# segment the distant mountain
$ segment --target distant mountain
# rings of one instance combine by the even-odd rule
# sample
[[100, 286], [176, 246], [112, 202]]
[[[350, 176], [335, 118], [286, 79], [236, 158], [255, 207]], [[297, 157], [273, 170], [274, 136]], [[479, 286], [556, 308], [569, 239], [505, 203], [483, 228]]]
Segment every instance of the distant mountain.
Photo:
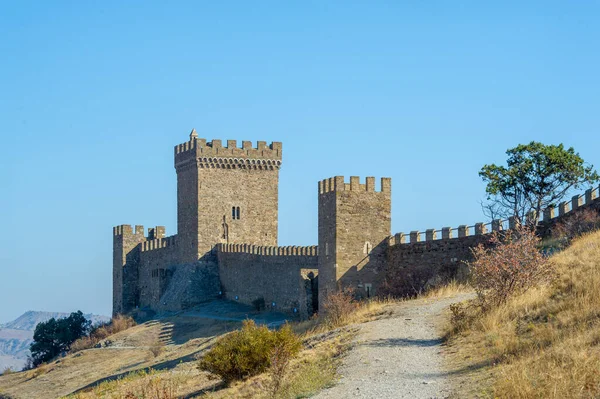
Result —
[[[13, 321], [0, 325], [0, 372], [9, 367], [13, 369], [20, 370], [25, 364], [26, 358], [30, 354], [29, 348], [33, 340], [33, 333], [37, 324], [48, 320], [52, 318], [59, 318], [68, 317], [70, 313], [28, 311]], [[110, 317], [87, 314], [84, 316], [94, 324], [110, 320]]]

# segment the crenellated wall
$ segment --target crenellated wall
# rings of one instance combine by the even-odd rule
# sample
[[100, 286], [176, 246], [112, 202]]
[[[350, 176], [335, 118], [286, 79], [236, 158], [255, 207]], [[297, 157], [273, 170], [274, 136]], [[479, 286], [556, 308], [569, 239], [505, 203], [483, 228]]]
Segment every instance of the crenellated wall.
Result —
[[267, 309], [275, 310], [298, 315], [299, 318], [312, 314], [316, 299], [316, 279], [318, 272], [318, 250], [316, 246], [301, 246], [285, 247], [259, 246], [244, 244], [222, 244], [217, 247], [218, 264], [223, 296], [228, 299], [252, 305], [262, 299]]
[[167, 281], [163, 278], [158, 278], [159, 273], [153, 272], [178, 263], [178, 254], [176, 248], [176, 236], [165, 237], [165, 226], [149, 227], [147, 236], [144, 235], [144, 226], [138, 225], [134, 228], [130, 225], [120, 225], [113, 228], [113, 314], [126, 313], [139, 306], [150, 306], [157, 303], [161, 293]]
[[359, 177], [353, 176], [346, 183], [343, 175], [319, 181], [318, 188], [319, 246], [320, 251], [319, 262], [319, 300], [322, 304], [330, 293], [337, 291], [340, 286], [353, 288], [356, 295], [366, 297], [375, 295], [380, 282], [383, 278], [386, 265], [386, 249], [391, 231], [391, 178], [381, 178], [381, 189], [377, 192], [374, 177], [367, 177], [362, 184]]
[[[512, 217], [507, 220], [497, 220], [487, 223], [476, 223], [472, 225], [461, 225], [455, 228], [447, 227], [440, 229], [428, 229], [424, 231], [413, 231], [408, 234], [398, 233], [390, 238], [390, 245], [387, 252], [388, 264], [386, 273], [388, 282], [385, 292], [400, 295], [414, 294], [427, 287], [451, 279], [464, 279], [467, 275], [467, 268], [464, 262], [472, 259], [471, 249], [480, 244], [485, 244], [489, 239], [489, 233], [515, 228], [516, 219]], [[553, 228], [557, 222], [573, 216], [579, 211], [586, 209], [595, 209], [600, 211], [600, 187], [588, 190], [583, 194], [573, 196], [571, 200], [559, 203], [558, 212], [553, 208], [545, 209], [538, 225], [538, 233], [543, 237], [550, 235]]]
[[[391, 235], [391, 178], [382, 178], [378, 190], [374, 176], [363, 180], [353, 175], [347, 182], [341, 175], [318, 182], [318, 246], [278, 246], [278, 187], [282, 156], [282, 143], [260, 141], [256, 143], [218, 140], [207, 141], [192, 130], [187, 141], [174, 147], [174, 164], [177, 175], [177, 235], [167, 236], [164, 226], [151, 227], [145, 236], [143, 226], [120, 225], [113, 228], [113, 313], [127, 313], [138, 307], [159, 311], [183, 309], [219, 296], [248, 304], [264, 303], [267, 308], [297, 314], [299, 318], [309, 316], [327, 296], [341, 288], [352, 288], [357, 296], [384, 294], [410, 295], [452, 278], [463, 279], [468, 274], [464, 261], [470, 260], [472, 248], [489, 240], [490, 232], [510, 229], [516, 226], [516, 218]], [[571, 217], [584, 208], [600, 210], [600, 188], [594, 188], [544, 211], [537, 229], [542, 236], [548, 236], [558, 221]]]
[[138, 306], [145, 307], [157, 308], [164, 293], [169, 283], [174, 270], [180, 263], [176, 243], [176, 236], [162, 238], [148, 239], [140, 244], [140, 259], [138, 267], [138, 283], [139, 293]]
[[192, 162], [197, 160], [200, 167], [207, 168], [221, 168], [230, 169], [234, 168], [255, 169], [273, 169], [277, 168], [281, 165], [282, 153], [282, 142], [273, 142], [269, 145], [264, 141], [258, 141], [255, 147], [251, 141], [242, 141], [242, 146], [238, 148], [236, 140], [227, 140], [227, 145], [223, 147], [222, 140], [213, 139], [211, 142], [203, 138], [198, 138], [193, 130], [189, 141], [178, 145], [174, 147], [175, 163], [176, 167], [181, 166], [185, 163]]

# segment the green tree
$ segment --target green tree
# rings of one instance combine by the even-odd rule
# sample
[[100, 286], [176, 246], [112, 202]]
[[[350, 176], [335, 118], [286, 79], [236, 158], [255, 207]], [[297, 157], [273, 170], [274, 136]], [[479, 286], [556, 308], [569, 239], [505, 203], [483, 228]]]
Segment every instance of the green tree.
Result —
[[71, 313], [69, 317], [57, 319], [53, 318], [47, 321], [37, 324], [34, 333], [34, 342], [30, 345], [31, 357], [31, 365], [35, 367], [56, 357], [61, 353], [69, 350], [72, 343], [85, 335], [89, 332], [91, 325], [91, 321], [87, 320], [81, 311]]
[[572, 147], [567, 149], [562, 145], [546, 145], [533, 141], [528, 144], [521, 144], [514, 148], [507, 150], [507, 166], [500, 166], [493, 164], [484, 166], [479, 173], [485, 183], [489, 202], [486, 208], [500, 217], [516, 216], [520, 221], [524, 221], [527, 214], [534, 211], [534, 218], [533, 222], [537, 224], [542, 210], [550, 206], [554, 206], [568, 194], [570, 190], [579, 188], [586, 184], [593, 184], [599, 181], [599, 176], [592, 166], [586, 163]]

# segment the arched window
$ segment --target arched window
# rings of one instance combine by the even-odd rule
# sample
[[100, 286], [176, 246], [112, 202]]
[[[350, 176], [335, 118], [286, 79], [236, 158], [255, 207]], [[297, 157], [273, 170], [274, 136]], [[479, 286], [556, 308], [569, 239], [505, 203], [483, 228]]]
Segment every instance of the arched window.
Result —
[[238, 219], [239, 221], [240, 217], [240, 208], [239, 205], [236, 209], [236, 219]]
[[232, 219], [234, 219], [235, 221], [236, 217], [236, 208], [234, 207], [232, 207]]

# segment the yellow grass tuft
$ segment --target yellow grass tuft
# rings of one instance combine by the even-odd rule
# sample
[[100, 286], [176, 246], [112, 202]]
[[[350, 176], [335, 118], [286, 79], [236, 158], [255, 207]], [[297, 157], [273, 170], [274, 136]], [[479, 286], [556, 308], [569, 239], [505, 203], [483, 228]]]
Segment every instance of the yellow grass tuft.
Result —
[[468, 285], [468, 284], [456, 281], [457, 280], [452, 280], [446, 284], [432, 289], [427, 291], [423, 294], [419, 296], [420, 298], [435, 299], [447, 298], [461, 294], [473, 292], [473, 288]]

